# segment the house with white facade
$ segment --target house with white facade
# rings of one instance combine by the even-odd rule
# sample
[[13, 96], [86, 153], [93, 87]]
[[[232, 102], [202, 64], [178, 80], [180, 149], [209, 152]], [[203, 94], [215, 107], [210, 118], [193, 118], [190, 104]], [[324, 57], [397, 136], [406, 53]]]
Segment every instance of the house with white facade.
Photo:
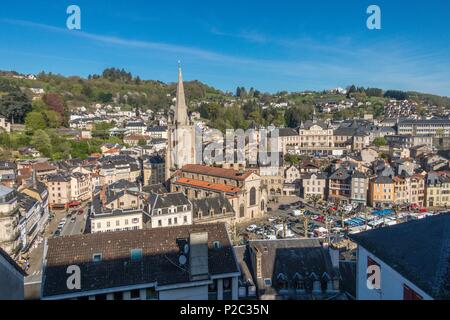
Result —
[[361, 233], [349, 236], [358, 244], [357, 254], [356, 289], [356, 299], [361, 300], [450, 300], [450, 267], [449, 263], [450, 253], [450, 213], [436, 216]]

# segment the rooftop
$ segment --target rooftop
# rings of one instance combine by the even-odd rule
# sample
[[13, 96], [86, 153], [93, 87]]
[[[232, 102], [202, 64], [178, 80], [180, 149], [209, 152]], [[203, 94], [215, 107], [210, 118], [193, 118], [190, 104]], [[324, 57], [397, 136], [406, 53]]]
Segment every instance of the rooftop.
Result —
[[449, 213], [428, 218], [374, 230], [349, 236], [361, 246], [389, 265], [399, 273], [435, 299], [450, 299], [450, 214]]
[[[88, 294], [88, 291], [155, 283], [157, 287], [191, 282], [189, 259], [186, 265], [179, 265], [179, 255], [183, 253], [184, 245], [189, 242], [190, 235], [204, 232], [208, 233], [208, 268], [210, 276], [220, 274], [237, 273], [238, 269], [231, 244], [224, 224], [209, 224], [144, 230], [103, 233], [65, 237], [50, 238], [47, 243], [48, 247], [42, 285], [43, 296], [48, 297], [66, 294]], [[66, 287], [67, 276], [67, 267], [71, 265], [78, 265], [81, 270], [81, 289], [71, 291]], [[131, 261], [131, 250], [142, 250], [142, 258], [138, 261]], [[93, 254], [101, 254], [101, 261], [93, 262]], [[220, 242], [220, 248], [215, 248], [213, 244], [216, 240]]]

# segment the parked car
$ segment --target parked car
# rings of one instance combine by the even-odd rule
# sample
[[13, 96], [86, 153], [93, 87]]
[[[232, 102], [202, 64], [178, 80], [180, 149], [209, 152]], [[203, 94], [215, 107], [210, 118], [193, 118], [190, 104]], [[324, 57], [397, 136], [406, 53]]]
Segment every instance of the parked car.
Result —
[[74, 223], [76, 221], [76, 217], [75, 216], [71, 218], [70, 223]]
[[253, 232], [258, 228], [257, 225], [251, 225], [247, 227], [246, 230], [246, 231], [251, 232]]
[[54, 237], [60, 236], [61, 233], [59, 229], [55, 231], [53, 235], [56, 236]]

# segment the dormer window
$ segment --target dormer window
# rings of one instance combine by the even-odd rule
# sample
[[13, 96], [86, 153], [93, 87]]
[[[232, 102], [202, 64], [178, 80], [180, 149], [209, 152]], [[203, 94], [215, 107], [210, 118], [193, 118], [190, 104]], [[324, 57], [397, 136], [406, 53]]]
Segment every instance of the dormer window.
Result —
[[133, 262], [137, 262], [142, 261], [142, 256], [143, 254], [142, 249], [132, 249], [130, 253], [131, 261]]
[[94, 263], [98, 263], [102, 261], [102, 254], [100, 253], [97, 253], [93, 254], [93, 261]]
[[216, 249], [216, 250], [221, 248], [221, 246], [220, 241], [214, 241], [213, 244], [214, 249]]

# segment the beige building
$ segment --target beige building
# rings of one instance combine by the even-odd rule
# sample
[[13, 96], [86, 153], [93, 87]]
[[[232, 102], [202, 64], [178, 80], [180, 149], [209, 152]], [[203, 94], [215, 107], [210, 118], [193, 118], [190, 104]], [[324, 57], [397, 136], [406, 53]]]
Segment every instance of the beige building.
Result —
[[428, 207], [446, 207], [450, 206], [450, 178], [448, 175], [435, 172], [431, 172], [426, 176], [425, 199], [425, 205]]
[[18, 228], [19, 220], [20, 216], [18, 204], [17, 199], [17, 194], [15, 190], [4, 186], [0, 184], [0, 247], [6, 251], [10, 255], [15, 254], [20, 248], [20, 232]]
[[305, 174], [301, 176], [301, 194], [302, 198], [308, 200], [313, 198], [324, 200], [326, 197], [327, 177], [325, 173], [312, 173], [310, 174]]
[[299, 153], [302, 154], [316, 155], [317, 154], [325, 155], [329, 155], [333, 154], [334, 145], [333, 136], [333, 130], [328, 125], [323, 122], [312, 120], [314, 121], [307, 121], [300, 126], [299, 134], [300, 136], [299, 149]]
[[140, 230], [145, 228], [150, 219], [144, 210], [146, 205], [143, 196], [136, 192], [126, 190], [115, 192], [105, 187], [95, 195], [92, 202], [91, 214], [91, 233], [110, 232], [132, 230]]
[[46, 177], [45, 181], [49, 194], [49, 204], [50, 208], [55, 209], [66, 209], [71, 201], [71, 180], [70, 175], [58, 174], [53, 174]]
[[154, 156], [143, 156], [143, 186], [152, 185], [163, 183], [166, 181], [166, 177], [165, 162], [164, 158], [158, 155]]
[[4, 130], [5, 132], [10, 133], [11, 131], [11, 124], [5, 120], [7, 119], [3, 117], [0, 117], [0, 130]]
[[201, 199], [222, 194], [229, 200], [236, 214], [236, 220], [238, 222], [264, 216], [267, 206], [267, 194], [266, 190], [262, 185], [261, 177], [256, 174], [252, 171], [236, 171], [231, 169], [227, 169], [198, 165], [185, 165], [171, 181], [171, 192], [182, 192], [190, 199]]

